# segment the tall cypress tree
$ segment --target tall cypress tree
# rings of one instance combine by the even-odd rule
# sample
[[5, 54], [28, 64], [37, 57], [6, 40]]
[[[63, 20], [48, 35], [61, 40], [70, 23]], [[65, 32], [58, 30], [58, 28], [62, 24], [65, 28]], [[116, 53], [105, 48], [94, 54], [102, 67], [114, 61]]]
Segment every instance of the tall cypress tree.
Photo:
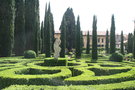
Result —
[[81, 53], [82, 53], [84, 45], [83, 38], [83, 31], [80, 31], [81, 35], [80, 34], [81, 40]]
[[[66, 23], [66, 47], [70, 52], [74, 47], [75, 49], [75, 37], [76, 39], [75, 32], [76, 32], [75, 29], [75, 17], [73, 11], [73, 9], [72, 8], [68, 8], [64, 14], [63, 16], [65, 17], [67, 25]], [[61, 29], [62, 25], [61, 27], [60, 25], [60, 31]]]
[[124, 50], [123, 41], [123, 31], [121, 31], [121, 54], [124, 54]]
[[133, 49], [133, 35], [134, 34], [130, 33], [128, 35], [128, 40], [127, 51], [128, 53], [132, 53]]
[[109, 51], [109, 40], [108, 29], [106, 32], [106, 44], [105, 49], [106, 47], [106, 52], [108, 55]]
[[115, 24], [114, 15], [112, 15], [111, 24], [110, 39], [110, 51], [111, 55], [113, 53], [115, 53], [116, 48], [115, 35]]
[[54, 27], [53, 15], [54, 14], [50, 13], [51, 17], [51, 21], [50, 19], [51, 25], [51, 36], [52, 48], [52, 53], [54, 50], [54, 43], [55, 39], [54, 34], [55, 34]]
[[45, 40], [46, 46], [45, 44], [46, 48], [45, 46], [45, 51], [46, 57], [51, 57], [52, 47], [52, 28], [53, 28], [52, 24], [53, 26], [52, 21], [52, 14], [50, 8], [50, 4], [49, 2], [48, 10], [47, 11], [45, 20], [46, 24], [44, 25], [46, 25], [45, 30], [45, 35], [46, 33], [45, 37], [46, 35]]
[[35, 35], [35, 39], [34, 37], [35, 41], [34, 50], [37, 54], [38, 55], [39, 48], [40, 36], [40, 22], [39, 9], [39, 0], [35, 0], [35, 29], [34, 33]]
[[15, 0], [16, 15], [15, 20], [15, 29], [14, 33], [15, 37], [15, 42], [14, 47], [15, 55], [19, 56], [22, 55], [23, 55], [25, 47], [25, 18], [24, 14], [25, 12], [25, 8], [24, 4], [25, 4], [24, 0]]
[[46, 2], [45, 11], [44, 23], [44, 27], [43, 36], [44, 36], [43, 41], [43, 47], [42, 51], [45, 53], [47, 45], [46, 47], [46, 40], [48, 39], [46, 37], [47, 33], [46, 35], [47, 27], [47, 17], [48, 13], [47, 15], [48, 9], [47, 11], [48, 7], [47, 9], [47, 4]]
[[42, 43], [41, 48], [41, 53], [44, 53], [44, 22], [42, 20], [41, 27], [41, 40], [42, 42], [41, 45]]
[[90, 37], [89, 32], [88, 30], [87, 37], [87, 43], [86, 50], [86, 54], [90, 54]]
[[60, 44], [61, 48], [60, 57], [65, 57], [65, 53], [66, 45], [66, 23], [65, 18], [64, 16], [61, 24], [62, 28], [61, 26], [61, 38], [60, 36], [61, 42], [61, 46]]
[[11, 56], [14, 42], [14, 25], [15, 9], [15, 0], [1, 0], [0, 3], [0, 56], [3, 57]]
[[93, 17], [93, 25], [92, 38], [92, 60], [97, 60], [98, 59], [97, 46], [97, 19], [95, 15]]
[[133, 41], [133, 57], [135, 60], [135, 30], [134, 28], [134, 32]]
[[76, 35], [76, 58], [81, 58], [81, 32], [80, 23], [80, 19], [78, 15], [77, 22]]
[[29, 49], [34, 50], [38, 55], [38, 31], [40, 30], [40, 26], [39, 23], [40, 25], [39, 21], [40, 23], [39, 18], [39, 0], [25, 0], [25, 29], [26, 41], [26, 45], [25, 49], [27, 50], [31, 50]]

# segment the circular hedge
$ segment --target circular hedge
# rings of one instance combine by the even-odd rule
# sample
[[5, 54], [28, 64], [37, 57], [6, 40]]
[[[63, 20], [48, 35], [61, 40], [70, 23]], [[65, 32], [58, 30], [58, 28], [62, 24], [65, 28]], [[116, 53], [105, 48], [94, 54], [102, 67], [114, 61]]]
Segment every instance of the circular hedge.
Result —
[[119, 53], [114, 53], [110, 56], [109, 60], [118, 62], [122, 62], [123, 60], [123, 55]]
[[24, 58], [36, 58], [36, 55], [35, 51], [31, 50], [28, 50], [24, 52]]

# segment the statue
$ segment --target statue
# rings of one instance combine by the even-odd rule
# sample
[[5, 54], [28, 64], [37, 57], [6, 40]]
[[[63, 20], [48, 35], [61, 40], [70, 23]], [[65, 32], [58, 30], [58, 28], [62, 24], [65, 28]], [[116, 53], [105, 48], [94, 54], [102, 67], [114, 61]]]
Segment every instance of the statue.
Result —
[[59, 45], [60, 45], [61, 41], [60, 39], [56, 38], [55, 42], [54, 43], [54, 57], [57, 61], [59, 59], [57, 58], [61, 55], [60, 54], [61, 49]]

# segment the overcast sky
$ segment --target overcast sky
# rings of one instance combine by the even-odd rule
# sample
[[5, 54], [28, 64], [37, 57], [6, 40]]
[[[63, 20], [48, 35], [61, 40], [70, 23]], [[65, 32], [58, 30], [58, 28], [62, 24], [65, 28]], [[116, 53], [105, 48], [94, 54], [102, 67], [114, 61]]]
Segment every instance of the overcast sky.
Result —
[[125, 34], [131, 32], [133, 32], [134, 28], [134, 22], [133, 22], [135, 18], [135, 0], [39, 0], [40, 2], [40, 18], [41, 22], [44, 18], [45, 8], [45, 3], [50, 1], [51, 6], [51, 10], [53, 14], [55, 27], [55, 30], [59, 30], [59, 27], [61, 23], [62, 18], [64, 13], [67, 9], [69, 7], [73, 8], [73, 11], [76, 18], [77, 18], [78, 14], [80, 16], [81, 30], [85, 31], [92, 30], [92, 27], [93, 15], [96, 15], [97, 17], [97, 30], [100, 31], [106, 31], [107, 29], [110, 30], [111, 21], [111, 17], [113, 13], [115, 17], [116, 31], [116, 33], [120, 33], [122, 29], [123, 30]]

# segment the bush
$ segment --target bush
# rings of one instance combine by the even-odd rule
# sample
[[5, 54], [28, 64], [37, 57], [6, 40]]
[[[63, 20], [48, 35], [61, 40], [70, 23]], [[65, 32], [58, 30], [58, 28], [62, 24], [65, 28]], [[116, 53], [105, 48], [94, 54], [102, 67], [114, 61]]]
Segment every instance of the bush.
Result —
[[133, 59], [133, 54], [131, 53], [127, 54], [126, 54], [124, 58], [126, 61], [132, 61]]
[[123, 55], [119, 53], [114, 53], [110, 56], [109, 60], [118, 62], [122, 62], [123, 58]]
[[36, 58], [36, 55], [35, 51], [31, 50], [28, 50], [24, 52], [24, 58]]

